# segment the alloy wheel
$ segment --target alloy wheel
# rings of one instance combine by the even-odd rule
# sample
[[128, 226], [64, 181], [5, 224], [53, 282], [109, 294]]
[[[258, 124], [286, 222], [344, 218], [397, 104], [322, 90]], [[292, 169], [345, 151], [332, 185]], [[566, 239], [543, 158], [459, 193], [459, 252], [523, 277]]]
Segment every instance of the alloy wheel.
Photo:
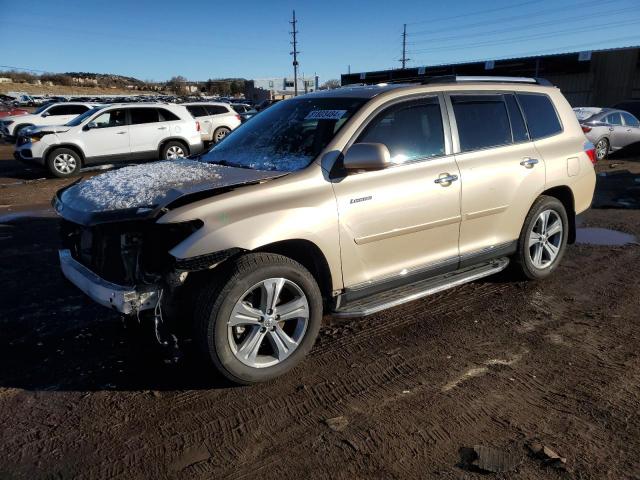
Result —
[[261, 368], [273, 366], [286, 360], [299, 346], [304, 338], [309, 321], [310, 312], [307, 297], [298, 285], [286, 278], [269, 278], [254, 285], [246, 291], [236, 303], [228, 321], [228, 339], [232, 352], [239, 361], [252, 368]]
[[53, 165], [56, 171], [62, 174], [66, 175], [72, 173], [76, 168], [76, 159], [72, 155], [65, 153], [60, 153], [55, 157], [53, 161]]
[[185, 156], [184, 150], [179, 146], [176, 145], [172, 145], [167, 149], [166, 156], [167, 159], [170, 160], [181, 158], [184, 158]]
[[229, 132], [229, 130], [225, 128], [221, 128], [215, 131], [215, 139], [216, 143], [219, 142], [226, 137], [226, 136]]
[[560, 216], [555, 210], [543, 210], [539, 215], [534, 223], [531, 231], [529, 235], [528, 246], [529, 254], [531, 261], [536, 268], [543, 269], [551, 266], [559, 254], [563, 239], [563, 224]]
[[608, 152], [608, 144], [606, 140], [602, 139], [597, 143], [596, 148], [596, 156], [597, 160], [601, 160], [605, 158]]

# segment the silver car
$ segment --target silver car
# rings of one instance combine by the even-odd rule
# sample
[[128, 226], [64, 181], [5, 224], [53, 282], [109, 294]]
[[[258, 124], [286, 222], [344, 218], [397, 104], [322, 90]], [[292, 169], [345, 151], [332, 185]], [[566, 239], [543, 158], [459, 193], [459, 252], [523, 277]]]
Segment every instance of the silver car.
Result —
[[640, 142], [640, 121], [634, 116], [626, 111], [607, 108], [585, 107], [573, 108], [587, 138], [596, 146], [596, 156], [598, 160], [604, 159], [609, 153], [614, 152], [634, 143]]

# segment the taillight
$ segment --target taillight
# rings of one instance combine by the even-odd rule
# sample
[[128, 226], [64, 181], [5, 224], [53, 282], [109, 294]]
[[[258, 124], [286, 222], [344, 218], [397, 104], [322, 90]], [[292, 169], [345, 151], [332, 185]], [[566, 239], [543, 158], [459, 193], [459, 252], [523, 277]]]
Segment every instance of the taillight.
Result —
[[202, 129], [201, 128], [199, 121], [196, 121], [196, 128], [198, 132]]
[[596, 152], [595, 147], [591, 142], [586, 142], [584, 145], [584, 150], [585, 152], [588, 156], [591, 162], [595, 165], [597, 162]]
[[241, 121], [241, 116], [238, 114], [236, 114], [236, 119], [239, 121]]
[[592, 129], [592, 127], [584, 126], [585, 125], [581, 126], [583, 132], [586, 133], [590, 132]]

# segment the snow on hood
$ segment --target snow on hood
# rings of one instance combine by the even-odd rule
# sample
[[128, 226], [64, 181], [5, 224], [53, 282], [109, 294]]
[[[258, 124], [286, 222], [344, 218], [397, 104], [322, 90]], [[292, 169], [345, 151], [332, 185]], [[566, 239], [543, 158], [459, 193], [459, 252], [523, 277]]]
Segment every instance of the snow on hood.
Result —
[[146, 207], [150, 209], [168, 204], [183, 195], [227, 186], [253, 182], [282, 175], [282, 172], [271, 172], [252, 170], [209, 164], [203, 162], [185, 159], [170, 161], [163, 161], [121, 168], [94, 177], [71, 186], [61, 193], [60, 200], [64, 206], [61, 214], [65, 216], [67, 208], [80, 212], [101, 212]]

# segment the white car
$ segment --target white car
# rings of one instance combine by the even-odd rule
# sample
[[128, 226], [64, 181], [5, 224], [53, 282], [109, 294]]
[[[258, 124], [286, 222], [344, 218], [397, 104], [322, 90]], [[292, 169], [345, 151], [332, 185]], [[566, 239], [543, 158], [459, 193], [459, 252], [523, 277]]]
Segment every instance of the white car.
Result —
[[63, 102], [61, 103], [51, 103], [43, 105], [30, 114], [4, 117], [0, 122], [0, 133], [8, 140], [13, 142], [18, 137], [20, 130], [29, 127], [37, 126], [58, 125], [65, 124], [80, 115], [97, 106], [97, 104], [72, 102]]
[[229, 104], [220, 102], [191, 102], [183, 104], [189, 111], [200, 123], [202, 140], [206, 142], [212, 142], [217, 143], [222, 140], [225, 136], [241, 124], [241, 117]]
[[125, 162], [141, 160], [174, 159], [201, 153], [203, 149], [203, 144], [200, 136], [199, 125], [184, 106], [158, 103], [142, 103], [132, 104], [126, 103], [95, 107], [64, 125], [59, 126], [37, 127], [26, 130], [18, 137], [14, 154], [15, 158], [23, 162], [42, 165], [55, 177], [66, 177], [76, 174], [81, 167], [103, 163]]

